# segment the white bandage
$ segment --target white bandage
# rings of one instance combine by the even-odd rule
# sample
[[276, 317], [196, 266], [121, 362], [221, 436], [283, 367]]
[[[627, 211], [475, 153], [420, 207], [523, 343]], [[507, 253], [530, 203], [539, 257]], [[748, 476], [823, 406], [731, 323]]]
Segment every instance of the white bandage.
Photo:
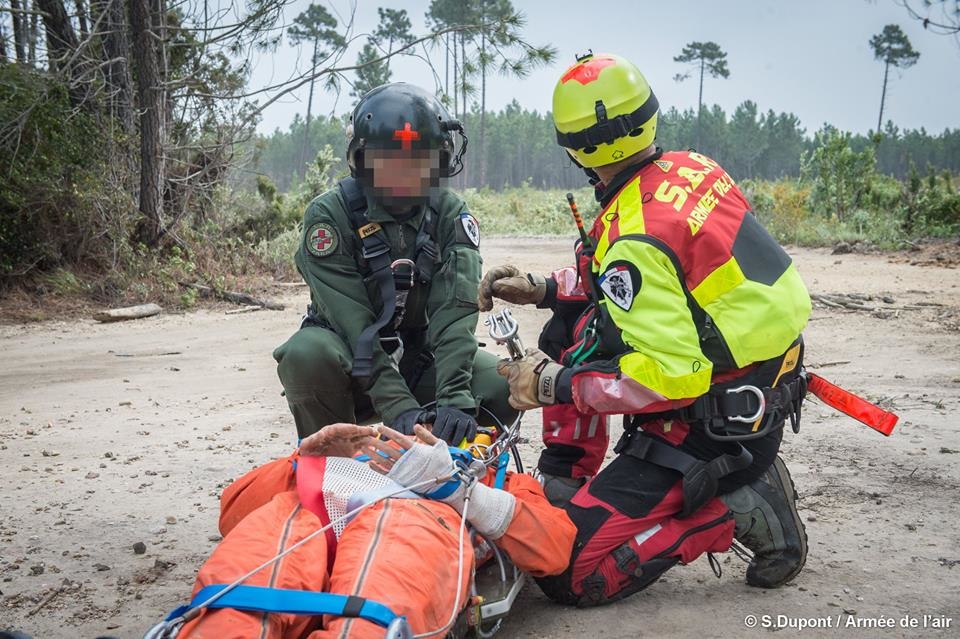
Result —
[[467, 518], [470, 524], [481, 534], [493, 540], [502, 537], [506, 531], [513, 518], [516, 500], [514, 495], [504, 490], [495, 489], [480, 483], [475, 483], [471, 489], [470, 498], [470, 505]]
[[[455, 467], [446, 442], [440, 441], [432, 446], [416, 443], [400, 457], [388, 473], [389, 478], [421, 495], [427, 495], [434, 492], [444, 484], [444, 478], [449, 477]], [[506, 491], [492, 488], [475, 481], [471, 488], [471, 501], [467, 519], [479, 533], [492, 539], [497, 539], [503, 535], [512, 520], [515, 507], [515, 496]], [[453, 507], [458, 513], [462, 513], [467, 487], [461, 484], [449, 495], [439, 500]], [[438, 477], [441, 481], [417, 486], [425, 482]]]
[[[435, 491], [449, 478], [455, 467], [446, 442], [439, 441], [432, 446], [416, 443], [401, 456], [388, 473], [389, 478], [421, 495], [426, 495]], [[451, 505], [461, 512], [465, 487], [461, 485], [451, 495], [439, 500]], [[421, 485], [432, 479], [441, 481]]]

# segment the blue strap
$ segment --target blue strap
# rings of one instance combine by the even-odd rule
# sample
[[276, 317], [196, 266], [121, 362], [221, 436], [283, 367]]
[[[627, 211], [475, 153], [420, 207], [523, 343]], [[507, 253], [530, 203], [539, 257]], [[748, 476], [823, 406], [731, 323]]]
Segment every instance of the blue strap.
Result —
[[[360, 618], [377, 624], [385, 628], [399, 616], [385, 605], [359, 597], [320, 592], [315, 592], [241, 585], [234, 588], [210, 604], [208, 608], [230, 608], [247, 611], [317, 616], [325, 614]], [[192, 600], [189, 607], [195, 607], [226, 588], [225, 584], [207, 586], [200, 590]], [[184, 611], [185, 607], [180, 607], [168, 619], [175, 617], [179, 611]]]
[[457, 479], [452, 479], [439, 486], [438, 488], [431, 492], [423, 494], [426, 498], [436, 500], [441, 500], [446, 498], [453, 494], [460, 485], [460, 481]]
[[494, 488], [499, 489], [503, 489], [505, 484], [505, 478], [507, 467], [509, 463], [510, 456], [508, 451], [504, 451], [498, 458], [497, 469], [496, 476], [495, 474]]

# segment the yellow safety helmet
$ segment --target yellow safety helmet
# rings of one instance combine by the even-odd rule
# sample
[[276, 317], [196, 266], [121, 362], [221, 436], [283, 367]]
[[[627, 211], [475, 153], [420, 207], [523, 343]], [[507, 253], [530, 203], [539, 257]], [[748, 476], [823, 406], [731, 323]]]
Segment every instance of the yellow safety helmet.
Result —
[[577, 62], [566, 70], [556, 85], [553, 96], [553, 115], [558, 143], [581, 165], [588, 168], [601, 166], [617, 162], [654, 144], [656, 133], [658, 102], [645, 78], [634, 64], [616, 54], [589, 54], [577, 58]]

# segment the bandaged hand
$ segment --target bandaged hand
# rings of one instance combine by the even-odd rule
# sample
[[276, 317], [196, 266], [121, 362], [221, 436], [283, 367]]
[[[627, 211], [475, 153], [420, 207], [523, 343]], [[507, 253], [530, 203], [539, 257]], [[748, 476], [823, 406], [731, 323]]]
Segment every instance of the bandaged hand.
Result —
[[509, 404], [517, 410], [529, 410], [545, 405], [557, 404], [557, 386], [560, 375], [566, 368], [562, 365], [552, 361], [547, 355], [538, 349], [528, 348], [523, 358], [519, 360], [501, 360], [497, 366], [497, 372], [507, 378], [510, 391]]
[[529, 273], [523, 274], [513, 265], [503, 265], [495, 268], [487, 272], [481, 281], [478, 291], [478, 306], [481, 311], [490, 311], [493, 306], [492, 301], [494, 297], [516, 304], [538, 304], [544, 300], [547, 290], [546, 279], [543, 275]]
[[[453, 459], [446, 444], [421, 425], [417, 425], [414, 429], [416, 440], [387, 427], [380, 427], [379, 431], [388, 441], [372, 440], [367, 450], [372, 459], [371, 466], [417, 493], [430, 498], [440, 492], [446, 493], [452, 485], [429, 484], [417, 487], [416, 485], [433, 478], [448, 476], [453, 471]], [[496, 540], [504, 534], [513, 518], [516, 501], [514, 495], [504, 490], [495, 489], [475, 481], [470, 487], [458, 482], [453, 492], [438, 499], [462, 514], [468, 490], [470, 490], [470, 505], [467, 511], [467, 521], [481, 534]]]
[[352, 457], [363, 449], [377, 434], [375, 428], [345, 423], [338, 423], [325, 426], [319, 431], [302, 440], [299, 449], [300, 455], [311, 456], [323, 456]]
[[371, 459], [371, 467], [385, 474], [399, 484], [423, 496], [433, 498], [432, 494], [440, 490], [437, 497], [441, 501], [449, 504], [461, 513], [466, 487], [461, 484], [457, 485], [451, 493], [446, 485], [454, 471], [454, 463], [446, 442], [439, 439], [423, 426], [418, 424], [414, 428], [416, 439], [404, 435], [390, 428], [383, 426], [378, 429], [385, 440], [372, 439], [366, 449]]

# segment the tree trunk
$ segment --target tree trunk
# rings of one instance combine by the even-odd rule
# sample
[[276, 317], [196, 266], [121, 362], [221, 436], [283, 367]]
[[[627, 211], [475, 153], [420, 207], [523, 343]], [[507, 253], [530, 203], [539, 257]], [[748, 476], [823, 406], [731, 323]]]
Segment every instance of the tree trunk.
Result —
[[133, 48], [133, 59], [136, 70], [140, 117], [140, 180], [139, 209], [142, 216], [137, 229], [138, 239], [149, 247], [155, 247], [163, 233], [162, 212], [162, 197], [163, 163], [162, 154], [164, 101], [162, 89], [159, 84], [158, 53], [150, 27], [152, 23], [150, 0], [129, 0]]
[[126, 134], [132, 135], [134, 131], [132, 81], [128, 64], [130, 53], [127, 19], [125, 14], [123, 0], [97, 0], [93, 5], [93, 10], [104, 17], [100, 21], [102, 32], [100, 36], [103, 47], [103, 55], [107, 62], [105, 71], [111, 114], [119, 120]]
[[3, 23], [4, 22], [0, 21], [0, 63], [7, 63], [6, 40], [3, 28]]
[[459, 66], [458, 68], [457, 36], [456, 32], [452, 33], [453, 39], [453, 45], [452, 49], [453, 53], [453, 71], [452, 75], [453, 83], [453, 111], [455, 119], [459, 117], [459, 112], [458, 108], [459, 100], [458, 74]]
[[705, 63], [703, 58], [701, 58], [700, 79], [698, 101], [697, 131], [696, 138], [696, 146], [698, 151], [701, 151], [702, 112], [702, 99], [704, 75], [705, 68], [704, 70]]
[[[468, 107], [467, 104], [467, 76], [465, 44], [466, 34], [461, 32], [460, 44], [461, 46], [461, 57], [463, 69], [461, 76], [462, 84], [462, 106], [463, 110], [462, 121], [466, 128]], [[468, 177], [472, 171], [469, 169], [470, 163], [468, 162], [464, 164], [464, 169], [462, 173], [462, 179], [461, 183], [464, 188], [468, 185]]]
[[[480, 61], [481, 79], [481, 97], [479, 155], [479, 185], [486, 185], [486, 158], [485, 135], [486, 113], [485, 105], [486, 89], [486, 67], [487, 63], [486, 50], [485, 26], [481, 26], [481, 33]], [[481, 25], [483, 25], [485, 17], [485, 0], [481, 0]]]
[[89, 31], [86, 11], [83, 0], [75, 0], [75, 4], [77, 11], [77, 19], [82, 39], [85, 40], [89, 37]]
[[301, 178], [304, 178], [306, 174], [306, 168], [309, 143], [309, 136], [312, 112], [312, 101], [314, 93], [317, 55], [319, 39], [315, 37], [314, 42], [314, 48], [312, 60], [312, 74], [308, 97], [308, 105], [304, 129], [304, 134], [300, 156], [300, 166], [299, 170]]
[[36, 5], [43, 13], [44, 24], [46, 29], [49, 50], [48, 54], [54, 69], [61, 72], [66, 71], [65, 66], [80, 44], [61, 0], [37, 0]]
[[20, 63], [26, 63], [25, 39], [26, 33], [26, 16], [20, 12], [27, 7], [21, 5], [20, 0], [10, 0], [11, 13], [16, 61]]
[[36, 64], [36, 47], [39, 31], [39, 15], [35, 12], [30, 15], [30, 19], [28, 37], [28, 60], [30, 64]]
[[881, 98], [880, 109], [878, 118], [877, 133], [881, 132], [883, 109], [884, 111], [885, 95], [888, 79], [888, 74], [890, 63], [888, 60], [885, 65], [885, 69], [884, 76]]

